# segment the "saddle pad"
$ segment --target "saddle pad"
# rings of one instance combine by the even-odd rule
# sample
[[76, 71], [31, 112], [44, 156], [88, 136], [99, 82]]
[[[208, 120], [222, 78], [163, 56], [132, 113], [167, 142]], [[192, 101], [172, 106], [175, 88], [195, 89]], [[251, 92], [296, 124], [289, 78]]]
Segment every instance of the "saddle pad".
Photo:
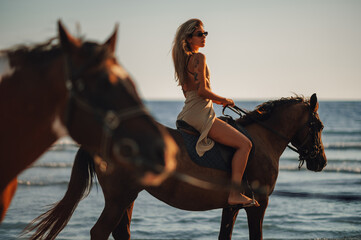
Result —
[[[198, 136], [185, 132], [181, 130], [178, 130], [181, 134], [184, 140], [185, 145], [188, 153], [192, 161], [201, 166], [225, 171], [231, 173], [231, 165], [232, 159], [235, 149], [215, 142], [215, 144], [213, 148], [205, 153], [201, 158], [198, 154], [195, 149], [196, 142], [198, 141]], [[232, 118], [221, 117], [219, 118], [231, 125], [241, 132], [251, 140], [252, 144], [252, 149], [249, 157], [249, 161], [252, 157], [254, 152], [254, 145], [252, 140], [250, 136], [246, 130], [242, 127], [238, 126]]]
[[229, 172], [231, 172], [231, 161], [227, 162], [223, 157], [220, 150], [219, 145], [218, 143], [215, 143], [214, 147], [206, 152], [205, 152], [203, 156], [201, 158], [197, 153], [195, 147], [199, 136], [193, 135], [185, 132], [181, 130], [178, 130], [181, 134], [184, 140], [185, 145], [188, 153], [192, 161], [201, 166], [206, 167], [212, 168]]

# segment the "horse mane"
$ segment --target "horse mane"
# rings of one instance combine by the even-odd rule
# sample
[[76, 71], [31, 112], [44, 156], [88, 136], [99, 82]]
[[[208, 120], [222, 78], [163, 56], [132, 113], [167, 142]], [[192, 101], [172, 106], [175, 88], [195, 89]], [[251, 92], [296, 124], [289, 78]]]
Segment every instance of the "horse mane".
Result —
[[1, 53], [8, 55], [11, 60], [12, 60], [12, 64], [17, 65], [21, 64], [25, 62], [31, 62], [35, 64], [42, 62], [47, 62], [61, 54], [61, 49], [59, 44], [55, 44], [53, 43], [56, 38], [52, 38], [43, 43], [31, 45], [26, 45], [22, 44], [6, 50], [2, 50]]
[[271, 100], [259, 105], [252, 111], [245, 115], [241, 118], [237, 119], [237, 122], [244, 126], [254, 123], [254, 119], [261, 121], [267, 120], [269, 118], [276, 108], [287, 105], [291, 104], [302, 103], [309, 105], [309, 100], [307, 100], [302, 96], [300, 96], [296, 95], [295, 97], [283, 98], [282, 98], [278, 100]]
[[[59, 57], [63, 53], [58, 37], [53, 37], [43, 43], [31, 45], [18, 45], [12, 48], [5, 50], [1, 50], [0, 54], [4, 54], [8, 55], [11, 60], [13, 66], [20, 65], [25, 63], [38, 64], [46, 64], [55, 58]], [[101, 45], [94, 42], [84, 42], [80, 39], [82, 43], [81, 54], [83, 54], [86, 59], [97, 54], [97, 61], [101, 62], [109, 56], [108, 50]]]

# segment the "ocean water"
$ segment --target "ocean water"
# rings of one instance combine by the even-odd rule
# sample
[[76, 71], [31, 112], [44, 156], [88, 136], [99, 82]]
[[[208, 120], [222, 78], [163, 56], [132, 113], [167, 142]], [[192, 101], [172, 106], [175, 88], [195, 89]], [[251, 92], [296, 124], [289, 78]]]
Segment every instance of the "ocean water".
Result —
[[[298, 167], [298, 155], [286, 149], [280, 160], [280, 172], [277, 182], [275, 192], [271, 195], [269, 205], [266, 212], [263, 229], [264, 239], [361, 239], [361, 102], [326, 102], [320, 102], [319, 115], [325, 126], [322, 136], [326, 154], [328, 159], [328, 164], [322, 172], [316, 173], [308, 171], [303, 167], [299, 172]], [[61, 199], [66, 190], [70, 176], [72, 164], [78, 147], [65, 137], [58, 145], [47, 152], [30, 168], [23, 172], [18, 178], [19, 186], [10, 208], [4, 221], [0, 226], [0, 239], [27, 239], [19, 237], [21, 230], [34, 218], [44, 212], [47, 206]], [[192, 212], [175, 209], [156, 199], [145, 192], [141, 192], [135, 204], [131, 228], [132, 234], [132, 239], [217, 239], [221, 217], [221, 209], [202, 212]], [[89, 231], [99, 217], [104, 205], [103, 195], [100, 188], [94, 187], [89, 196], [80, 203], [66, 228], [60, 234], [57, 239], [90, 239]], [[183, 101], [148, 101], [146, 104], [155, 118], [163, 124], [174, 128], [176, 115], [182, 109]], [[248, 230], [245, 212], [241, 209], [233, 233], [233, 239], [248, 239]], [[261, 102], [242, 101], [236, 103], [240, 107], [251, 110]], [[216, 106], [216, 114], [221, 116], [221, 108]]]

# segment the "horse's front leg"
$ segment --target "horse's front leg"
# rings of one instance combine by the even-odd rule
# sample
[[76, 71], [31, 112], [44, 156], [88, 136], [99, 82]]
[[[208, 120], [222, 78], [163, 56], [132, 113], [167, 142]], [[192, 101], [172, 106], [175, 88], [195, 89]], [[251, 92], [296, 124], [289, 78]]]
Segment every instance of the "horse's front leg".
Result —
[[115, 240], [130, 240], [130, 234], [131, 236], [130, 230], [130, 226], [132, 215], [134, 204], [134, 200], [130, 205], [126, 210], [126, 211], [123, 215], [119, 223], [115, 229], [113, 230], [112, 234]]
[[127, 209], [133, 204], [138, 195], [138, 191], [130, 189], [126, 187], [122, 187], [118, 184], [115, 185], [119, 187], [111, 188], [105, 190], [104, 184], [107, 183], [109, 184], [111, 182], [102, 182], [102, 178], [99, 178], [99, 174], [98, 177], [101, 184], [105, 198], [105, 206], [101, 215], [96, 223], [91, 230], [91, 239], [98, 240], [107, 240], [112, 232], [118, 225]]
[[261, 240], [263, 239], [262, 232], [262, 226], [265, 212], [268, 205], [268, 198], [266, 198], [262, 200], [258, 200], [258, 201], [260, 205], [259, 207], [253, 207], [247, 208], [245, 209], [247, 214], [248, 221], [249, 235], [249, 239], [252, 240]]
[[98, 240], [107, 240], [109, 236], [113, 230], [117, 225], [121, 218], [124, 213], [127, 206], [125, 206], [121, 204], [120, 205], [118, 201], [106, 201], [105, 206], [101, 215], [96, 223], [91, 230], [91, 239]]
[[234, 208], [231, 207], [227, 208], [223, 208], [222, 214], [222, 218], [219, 236], [218, 239], [221, 240], [230, 240], [232, 236], [233, 227], [237, 217], [239, 210], [239, 208]]

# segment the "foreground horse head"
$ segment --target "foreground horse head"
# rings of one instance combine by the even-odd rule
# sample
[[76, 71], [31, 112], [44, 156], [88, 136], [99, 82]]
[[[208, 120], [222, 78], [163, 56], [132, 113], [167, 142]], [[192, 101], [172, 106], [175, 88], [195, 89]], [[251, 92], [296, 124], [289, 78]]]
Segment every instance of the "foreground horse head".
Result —
[[[100, 162], [104, 171], [111, 169], [115, 163], [109, 162], [108, 158], [116, 159], [122, 163], [136, 164], [140, 174], [140, 170], [162, 172], [165, 166], [169, 172], [174, 167], [171, 163], [177, 148], [166, 131], [158, 126], [145, 108], [128, 73], [120, 66], [114, 56], [117, 31], [116, 29], [112, 35], [104, 44], [100, 45], [90, 42], [82, 43], [67, 32], [59, 22], [59, 34], [62, 46], [66, 59], [68, 75], [67, 86], [70, 92], [65, 122], [71, 136], [92, 153], [98, 154], [104, 161]], [[92, 137], [88, 137], [90, 127], [92, 131]], [[168, 158], [167, 165], [164, 158]]]
[[[128, 74], [118, 63], [114, 55], [117, 31], [103, 44], [91, 42], [84, 42], [71, 36], [59, 21], [58, 27], [60, 44], [53, 45], [53, 40], [46, 43], [31, 47], [23, 46], [8, 50], [0, 51], [0, 185], [0, 222], [3, 217], [16, 188], [16, 176], [30, 165], [59, 138], [68, 134], [90, 153], [101, 158], [99, 162], [105, 172], [109, 171], [111, 165], [120, 163], [131, 166], [139, 178], [150, 171], [156, 173], [151, 180], [155, 179], [164, 168], [169, 173], [174, 168], [174, 164], [167, 164], [172, 160], [177, 149], [167, 133], [158, 126], [145, 109], [137, 93], [133, 82]], [[161, 179], [166, 176], [161, 174]]]

